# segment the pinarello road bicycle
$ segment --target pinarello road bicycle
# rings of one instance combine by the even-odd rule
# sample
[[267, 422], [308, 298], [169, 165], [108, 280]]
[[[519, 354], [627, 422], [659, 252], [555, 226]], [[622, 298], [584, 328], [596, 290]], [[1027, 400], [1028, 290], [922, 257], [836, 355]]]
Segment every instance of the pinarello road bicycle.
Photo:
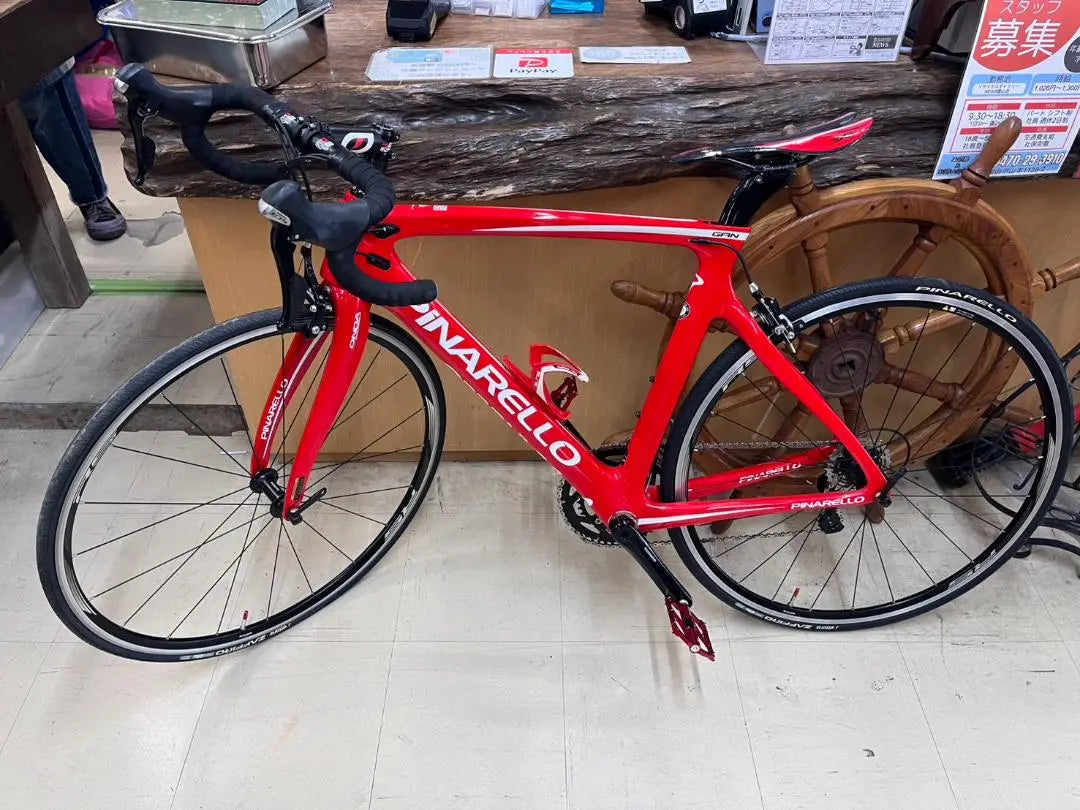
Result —
[[[1065, 473], [1073, 417], [1069, 386], [1047, 338], [1014, 308], [984, 292], [942, 279], [885, 278], [838, 287], [783, 307], [751, 282], [752, 305], [742, 304], [732, 286], [754, 213], [805, 162], [859, 141], [873, 122], [849, 117], [775, 142], [684, 153], [679, 161], [718, 160], [737, 166], [742, 177], [717, 222], [537, 209], [395, 204], [393, 186], [383, 173], [397, 134], [381, 127], [363, 135], [326, 126], [253, 87], [164, 88], [141, 65], [128, 65], [117, 74], [132, 126], [140, 181], [152, 164], [154, 148], [142, 125], [153, 114], [178, 124], [185, 145], [205, 166], [229, 178], [264, 186], [258, 209], [272, 224], [270, 238], [284, 305], [217, 324], [158, 358], [109, 398], [73, 440], [48, 487], [38, 529], [38, 571], [50, 604], [67, 627], [87, 642], [123, 657], [161, 661], [216, 657], [263, 641], [314, 615], [372, 571], [418, 513], [441, 459], [446, 423], [443, 391], [431, 357], [441, 360], [563, 478], [578, 528], [628, 551], [662, 592], [674, 635], [711, 660], [713, 647], [688, 592], [657, 554], [647, 535], [666, 530], [689, 571], [712, 593], [739, 610], [788, 628], [851, 630], [903, 619], [944, 604], [979, 583], [1006, 561], [1044, 515]], [[699, 263], [633, 433], [621, 447], [591, 447], [569, 418], [584, 371], [549, 345], [533, 346], [527, 371], [493, 354], [440, 302], [434, 282], [415, 279], [396, 252], [403, 238], [457, 235], [615, 240], [691, 250]], [[1024, 436], [1025, 489], [1009, 491], [1005, 512], [984, 509], [970, 492], [939, 492], [917, 462], [930, 424], [943, 428], [977, 406], [983, 427], [1004, 419]], [[922, 392], [984, 372], [987, 345], [1015, 354], [1007, 370], [1020, 399], [953, 397], [965, 407], [954, 411], [908, 390], [851, 403], [887, 356], [912, 375], [915, 355], [941, 366]], [[244, 164], [209, 143], [204, 125], [219, 110], [249, 111], [282, 139], [282, 164]], [[773, 404], [782, 397], [809, 415], [791, 431], [745, 418], [720, 438], [711, 416], [750, 391]], [[334, 170], [353, 188], [342, 203], [312, 203], [302, 184], [312, 165]], [[688, 387], [705, 335], [718, 320], [734, 339]], [[312, 244], [327, 251], [318, 275], [311, 259]], [[774, 494], [755, 496], [753, 486], [766, 483]], [[382, 305], [401, 325], [371, 311]], [[935, 340], [921, 342], [932, 317]]]

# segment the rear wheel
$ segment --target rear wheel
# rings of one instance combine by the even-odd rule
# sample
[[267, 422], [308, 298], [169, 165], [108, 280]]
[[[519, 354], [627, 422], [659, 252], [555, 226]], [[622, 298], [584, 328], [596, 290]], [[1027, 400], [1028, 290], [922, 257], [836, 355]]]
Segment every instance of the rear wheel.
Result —
[[[436, 471], [444, 440], [445, 406], [440, 381], [428, 356], [403, 330], [378, 316], [372, 318], [368, 348], [346, 402], [314, 468], [308, 492], [328, 489], [295, 523], [274, 518], [267, 496], [250, 485], [251, 437], [294, 334], [279, 328], [279, 310], [239, 317], [196, 335], [149, 365], [113, 395], [74, 439], [48, 487], [38, 527], [38, 570], [44, 590], [56, 614], [77, 636], [113, 654], [144, 660], [183, 660], [218, 655], [258, 643], [313, 615], [352, 587], [383, 558], [414, 517]], [[324, 366], [330, 335], [326, 331], [309, 348], [313, 354], [273, 436], [271, 473], [283, 486]]]
[[[882, 279], [841, 287], [807, 299], [785, 310], [796, 326], [796, 362], [858, 435], [887, 478], [896, 480], [890, 504], [796, 512], [670, 531], [678, 552], [693, 574], [713, 593], [736, 609], [780, 625], [819, 630], [855, 629], [906, 619], [951, 600], [993, 573], [1031, 532], [1050, 506], [1067, 467], [1073, 420], [1069, 385], [1050, 344], [1034, 325], [1006, 304], [978, 290], [942, 280]], [[741, 497], [785, 494], [840, 501], [843, 492], [863, 486], [861, 472], [827, 430], [804, 412], [793, 422], [797, 404], [763, 369], [744, 343], [737, 341], [713, 362], [688, 395], [673, 424], [663, 461], [661, 488], [666, 501], [685, 501], [692, 478], [793, 455], [805, 447], [837, 446], [830, 458], [818, 466], [787, 470], [727, 495]], [[940, 436], [974, 420], [979, 431], [1037, 437], [1028, 443], [1026, 491], [1010, 491], [1008, 511], [993, 508], [974, 484], [963, 490], [940, 487], [925, 464]], [[981, 390], [987, 346], [1016, 359], [1011, 378]], [[916, 367], [931, 368], [929, 375], [912, 371]]]

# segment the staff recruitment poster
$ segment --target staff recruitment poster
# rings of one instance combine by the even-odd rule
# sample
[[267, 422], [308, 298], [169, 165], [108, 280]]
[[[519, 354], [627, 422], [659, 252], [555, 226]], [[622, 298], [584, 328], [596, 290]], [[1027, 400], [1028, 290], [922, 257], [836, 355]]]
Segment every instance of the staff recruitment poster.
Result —
[[1023, 176], [1059, 173], [1080, 129], [1080, 0], [986, 0], [977, 35], [933, 178], [952, 179], [971, 164], [995, 127], [1012, 115], [1023, 120], [1023, 130], [1017, 142], [996, 167], [993, 176]]

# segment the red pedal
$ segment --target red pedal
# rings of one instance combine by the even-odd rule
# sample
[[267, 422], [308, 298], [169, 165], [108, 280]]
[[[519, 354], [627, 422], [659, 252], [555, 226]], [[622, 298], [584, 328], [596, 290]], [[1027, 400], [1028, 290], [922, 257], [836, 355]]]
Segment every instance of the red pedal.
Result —
[[688, 605], [676, 601], [669, 597], [665, 601], [673, 634], [687, 645], [691, 652], [702, 656], [711, 661], [715, 661], [715, 655], [705, 623], [692, 612]]

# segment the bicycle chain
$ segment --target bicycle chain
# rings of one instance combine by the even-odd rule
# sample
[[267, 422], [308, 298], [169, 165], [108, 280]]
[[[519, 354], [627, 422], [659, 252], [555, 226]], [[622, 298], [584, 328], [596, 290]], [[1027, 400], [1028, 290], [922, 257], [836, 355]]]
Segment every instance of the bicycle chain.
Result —
[[[560, 478], [556, 485], [556, 499], [559, 515], [572, 533], [587, 543], [607, 548], [618, 547], [617, 543], [606, 528], [593, 514], [577, 491], [564, 479]], [[803, 449], [830, 445], [836, 442], [771, 443], [767, 442], [730, 442], [726, 443], [704, 443], [695, 445], [696, 450], [713, 450], [744, 449], [753, 447], [768, 448]], [[766, 532], [757, 534], [712, 536], [700, 538], [702, 542], [717, 540], [744, 541], [755, 538], [762, 539], [790, 536], [791, 532]], [[600, 445], [594, 451], [595, 455], [611, 457], [621, 452], [625, 455], [626, 443]], [[662, 539], [652, 540], [653, 545], [670, 543], [669, 535], [665, 532]]]

